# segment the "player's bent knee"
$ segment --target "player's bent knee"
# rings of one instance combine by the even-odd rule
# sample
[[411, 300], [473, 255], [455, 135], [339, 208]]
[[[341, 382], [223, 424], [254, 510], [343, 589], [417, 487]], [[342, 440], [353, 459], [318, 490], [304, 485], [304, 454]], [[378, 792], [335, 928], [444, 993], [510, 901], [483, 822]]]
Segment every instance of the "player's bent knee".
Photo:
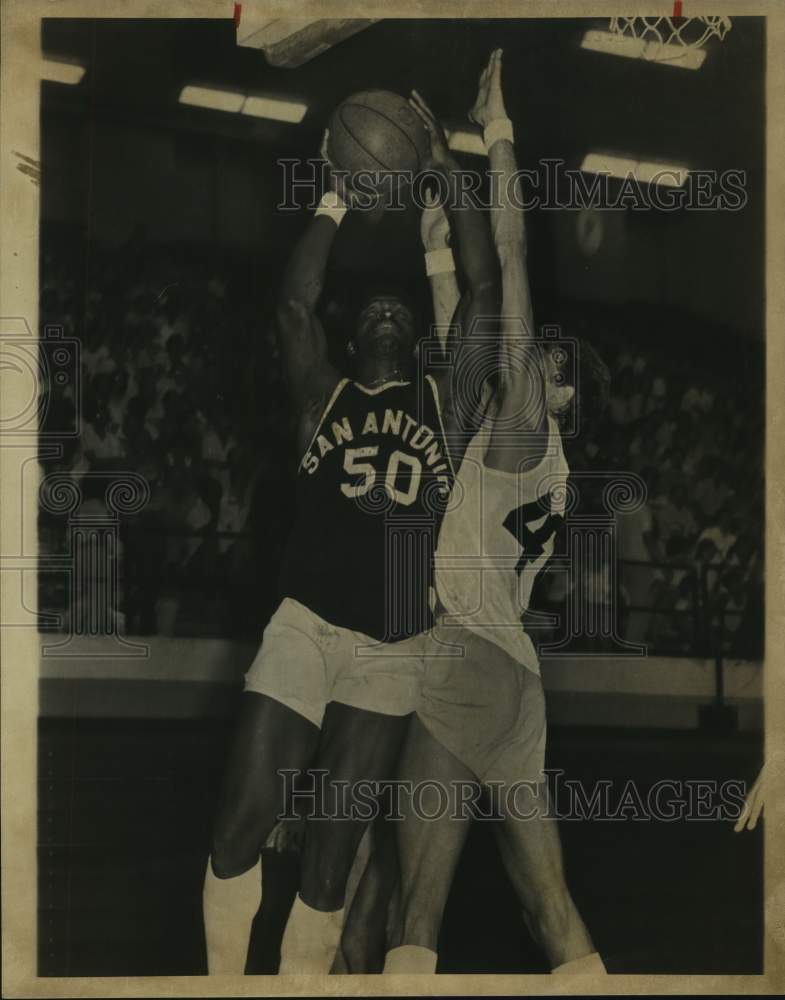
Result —
[[327, 911], [339, 909], [343, 906], [346, 886], [362, 831], [357, 829], [356, 823], [320, 822], [307, 825], [302, 861], [300, 894], [303, 900], [316, 909]]
[[348, 876], [348, 868], [343, 867], [337, 869], [328, 864], [321, 863], [317, 860], [310, 863], [304, 862], [301, 875], [300, 897], [310, 906], [315, 909], [327, 912], [331, 912], [340, 909], [344, 906], [345, 893]]
[[232, 830], [218, 830], [214, 835], [212, 843], [211, 860], [212, 869], [216, 877], [223, 879], [235, 877], [249, 870], [258, 862], [264, 840], [263, 833], [259, 830], [250, 828], [238, 829]]
[[211, 854], [211, 865], [213, 873], [220, 879], [226, 879], [238, 876], [251, 869], [259, 861], [260, 853], [259, 848], [253, 849], [247, 846], [242, 850], [238, 850], [236, 845], [223, 845], [218, 842], [214, 842]]

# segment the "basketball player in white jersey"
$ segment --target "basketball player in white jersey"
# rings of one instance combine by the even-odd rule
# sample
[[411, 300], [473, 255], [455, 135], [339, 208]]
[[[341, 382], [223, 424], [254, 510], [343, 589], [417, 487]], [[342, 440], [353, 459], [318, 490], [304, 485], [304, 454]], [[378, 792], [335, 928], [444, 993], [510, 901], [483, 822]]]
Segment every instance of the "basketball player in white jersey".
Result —
[[[449, 372], [413, 378], [413, 356], [417, 335], [413, 313], [401, 296], [382, 290], [362, 307], [351, 344], [356, 378], [343, 378], [328, 360], [325, 336], [317, 312], [327, 261], [338, 227], [353, 202], [350, 191], [334, 183], [293, 252], [283, 280], [277, 318], [283, 362], [298, 418], [298, 510], [283, 568], [283, 600], [264, 633], [262, 645], [247, 674], [243, 702], [228, 763], [203, 893], [209, 973], [243, 973], [250, 929], [261, 899], [260, 851], [287, 803], [280, 771], [326, 770], [326, 780], [315, 787], [315, 819], [306, 818], [297, 896], [282, 940], [280, 973], [329, 973], [341, 929], [346, 880], [366, 823], [360, 818], [323, 819], [338, 810], [342, 787], [391, 779], [418, 694], [425, 634], [433, 622], [428, 593], [436, 534], [453, 479], [449, 441], [460, 438], [457, 411], [465, 421], [468, 411], [452, 396]], [[481, 213], [469, 205], [451, 213], [468, 287], [454, 314], [456, 324], [469, 340], [478, 315], [499, 315], [499, 270], [489, 228]], [[440, 128], [432, 129], [429, 169], [439, 172], [456, 203], [457, 167]], [[389, 520], [402, 513], [415, 553], [389, 565]]]
[[[533, 341], [533, 318], [527, 279], [523, 214], [510, 203], [508, 184], [517, 167], [501, 88], [501, 51], [493, 52], [470, 117], [483, 128], [492, 174], [500, 177], [498, 210], [492, 212], [492, 229], [502, 269], [503, 314], [498, 375], [484, 423], [468, 448], [455, 481], [462, 502], [453, 504], [441, 526], [436, 559], [439, 622], [435, 634], [446, 643], [462, 646], [463, 656], [427, 659], [418, 711], [409, 731], [397, 777], [414, 784], [436, 782], [446, 791], [463, 782], [491, 788], [496, 782], [499, 793], [493, 797], [503, 821], [495, 824], [500, 853], [524, 911], [524, 919], [555, 972], [592, 972], [605, 970], [567, 889], [556, 822], [545, 818], [548, 790], [543, 779], [546, 722], [539, 663], [520, 617], [527, 608], [534, 579], [553, 551], [553, 539], [564, 505], [568, 471], [557, 424], [558, 413], [570, 404], [574, 389], [562, 379], [557, 362]], [[472, 816], [456, 817], [436, 792], [421, 799], [421, 816], [410, 807], [401, 823], [390, 824], [377, 843], [350, 912], [341, 950], [351, 971], [375, 971], [379, 938], [384, 933], [386, 898], [392, 893], [389, 826], [397, 827], [399, 885], [396, 891], [384, 970], [389, 973], [435, 973], [441, 917]], [[444, 323], [459, 292], [446, 247], [438, 245], [446, 230], [435, 209], [427, 211], [423, 226], [437, 324]], [[530, 782], [535, 794], [520, 793], [511, 802], [525, 821], [512, 814], [505, 793], [518, 782]], [[594, 362], [602, 394], [607, 392], [607, 369]]]

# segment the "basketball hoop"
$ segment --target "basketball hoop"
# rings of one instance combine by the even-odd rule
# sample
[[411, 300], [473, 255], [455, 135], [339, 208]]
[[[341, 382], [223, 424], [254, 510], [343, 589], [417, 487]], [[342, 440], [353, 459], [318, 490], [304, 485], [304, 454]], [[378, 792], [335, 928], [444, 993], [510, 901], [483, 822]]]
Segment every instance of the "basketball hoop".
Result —
[[689, 51], [700, 50], [710, 38], [715, 37], [722, 40], [731, 28], [731, 18], [727, 16], [695, 16], [691, 17], [671, 16], [621, 16], [610, 18], [610, 32], [622, 39], [636, 40], [644, 45], [643, 58], [655, 61], [666, 61], [672, 58], [677, 59]]

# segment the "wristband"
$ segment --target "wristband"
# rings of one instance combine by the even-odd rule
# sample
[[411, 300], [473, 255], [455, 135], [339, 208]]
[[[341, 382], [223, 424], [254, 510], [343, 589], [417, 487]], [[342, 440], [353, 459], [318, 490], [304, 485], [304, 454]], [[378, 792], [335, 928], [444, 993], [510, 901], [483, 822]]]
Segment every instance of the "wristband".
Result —
[[514, 141], [513, 130], [513, 122], [508, 118], [498, 118], [491, 121], [485, 128], [483, 132], [483, 138], [487, 152], [496, 141], [504, 139], [512, 142]]
[[443, 248], [436, 250], [429, 251], [425, 253], [426, 275], [430, 277], [438, 274], [454, 272], [455, 268], [454, 260], [452, 252], [450, 248]]
[[340, 226], [342, 220], [348, 209], [344, 201], [336, 191], [330, 190], [323, 194], [314, 216], [324, 215], [328, 216], [334, 222], [336, 226]]

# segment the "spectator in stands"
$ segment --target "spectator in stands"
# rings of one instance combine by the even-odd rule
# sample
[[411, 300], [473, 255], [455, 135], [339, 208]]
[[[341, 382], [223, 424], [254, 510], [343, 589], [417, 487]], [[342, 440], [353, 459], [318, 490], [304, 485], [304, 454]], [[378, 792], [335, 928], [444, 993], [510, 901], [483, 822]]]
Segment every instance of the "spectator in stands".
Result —
[[660, 539], [666, 545], [675, 538], [691, 541], [697, 530], [697, 524], [687, 499], [687, 493], [683, 482], [677, 480], [672, 485], [669, 491], [660, 497], [657, 512], [657, 521]]
[[646, 637], [647, 643], [669, 653], [685, 652], [694, 631], [692, 619], [690, 614], [693, 604], [693, 582], [689, 576], [682, 573], [680, 579], [671, 569], [657, 574], [651, 590], [650, 598], [653, 608]]
[[705, 539], [711, 540], [716, 547], [720, 560], [724, 561], [737, 541], [732, 507], [728, 503], [719, 512], [717, 517], [701, 533], [698, 540], [699, 542]]
[[684, 392], [681, 401], [681, 410], [689, 414], [694, 417], [700, 417], [709, 413], [714, 403], [714, 395], [704, 386], [693, 384]]
[[84, 423], [82, 430], [81, 440], [83, 452], [91, 468], [105, 466], [109, 463], [122, 458], [125, 452], [125, 446], [120, 428], [110, 421], [108, 414], [102, 405], [98, 405], [95, 410], [92, 419]]
[[[647, 609], [652, 582], [652, 570], [649, 564], [657, 559], [658, 554], [654, 533], [654, 517], [647, 498], [635, 511], [617, 514], [617, 529], [618, 549], [621, 566], [620, 576], [629, 608], [625, 638], [633, 642], [642, 642], [646, 636], [650, 615]], [[643, 481], [654, 481], [654, 470], [647, 469]]]
[[730, 654], [735, 646], [735, 636], [741, 626], [747, 598], [747, 593], [742, 572], [738, 567], [731, 567], [724, 572], [712, 594], [709, 606], [710, 612], [710, 623], [714, 633], [715, 649], [717, 644], [723, 653]]
[[624, 368], [618, 379], [618, 385], [609, 399], [609, 412], [611, 421], [618, 426], [625, 427], [637, 420], [641, 417], [643, 410], [643, 396], [638, 379], [631, 368]]
[[109, 340], [108, 332], [103, 324], [95, 319], [87, 324], [82, 344], [81, 359], [84, 373], [88, 381], [95, 376], [103, 374], [111, 374], [116, 369], [116, 362], [112, 355]]
[[698, 470], [698, 480], [692, 492], [700, 519], [705, 523], [716, 515], [729, 497], [731, 492], [726, 477], [722, 472], [720, 460], [714, 454], [705, 454], [700, 462]]
[[666, 379], [661, 375], [655, 375], [652, 379], [644, 410], [646, 415], [657, 414], [661, 413], [667, 406], [668, 398], [668, 391]]
[[694, 575], [684, 574], [677, 584], [672, 577], [667, 586], [660, 591], [658, 598], [659, 623], [660, 631], [657, 637], [659, 644], [664, 647], [671, 653], [685, 655], [692, 651], [695, 634], [696, 608], [696, 596]]
[[231, 452], [237, 445], [237, 440], [231, 428], [231, 424], [227, 413], [219, 408], [215, 415], [214, 421], [208, 422], [205, 431], [202, 448], [202, 457], [205, 461], [223, 464], [227, 462]]
[[146, 421], [145, 403], [138, 395], [129, 401], [123, 425], [123, 436], [126, 446], [126, 457], [133, 461], [140, 463], [152, 457], [157, 451], [156, 440], [152, 435]]
[[762, 580], [760, 552], [753, 537], [746, 534], [740, 534], [733, 546], [729, 550], [727, 560], [728, 565], [738, 566], [742, 573], [745, 583], [752, 585]]
[[[227, 282], [228, 268], [217, 256], [206, 265], [201, 255], [157, 247], [140, 234], [119, 254], [93, 252], [87, 290], [71, 255], [43, 252], [41, 322], [58, 324], [82, 340], [83, 398], [87, 411], [80, 443], [63, 451], [62, 466], [77, 476], [89, 469], [121, 463], [147, 477], [153, 489], [150, 504], [138, 521], [147, 531], [200, 531], [195, 544], [170, 551], [170, 571], [152, 540], [145, 542], [140, 593], [167, 598], [178, 616], [187, 612], [176, 591], [199, 550], [206, 560], [210, 548], [199, 543], [214, 530], [237, 531], [248, 521], [251, 494], [263, 505], [270, 494], [284, 497], [295, 472], [285, 443], [290, 432], [276, 341], [264, 313], [265, 302], [248, 293], [254, 283]], [[746, 634], [762, 621], [762, 555], [759, 531], [763, 508], [762, 455], [749, 444], [762, 438], [762, 409], [749, 405], [747, 392], [719, 385], [711, 376], [666, 368], [657, 355], [624, 348], [616, 354], [616, 376], [608, 421], [593, 438], [582, 435], [569, 459], [573, 471], [622, 468], [639, 472], [649, 484], [649, 498], [642, 509], [619, 519], [619, 554], [623, 560], [652, 559], [672, 564], [663, 570], [622, 571], [622, 584], [632, 605], [648, 603], [651, 579], [661, 608], [674, 608], [683, 600], [691, 563], [696, 580], [704, 579], [709, 597], [717, 590], [722, 567], [738, 569], [755, 604]], [[257, 549], [220, 542], [224, 563], [252, 552], [256, 567], [275, 555], [281, 534], [272, 531]], [[281, 454], [263, 476], [282, 475], [275, 491], [253, 488], [246, 455]], [[77, 402], [52, 383], [45, 427], [67, 426]], [[627, 637], [668, 632], [665, 624], [632, 614]], [[325, 321], [339, 334], [346, 328], [345, 303], [335, 298], [327, 300]], [[135, 615], [153, 629], [152, 596]], [[253, 515], [260, 525], [280, 523], [286, 512], [276, 509], [268, 516]], [[734, 575], [724, 585], [735, 602], [739, 584]], [[734, 497], [733, 485], [744, 476], [744, 497]], [[215, 574], [219, 562], [205, 563], [205, 579]], [[589, 509], [601, 509], [598, 495], [587, 499]], [[231, 329], [233, 351], [223, 349]], [[162, 579], [168, 589], [155, 594]]]
[[131, 398], [136, 395], [137, 389], [135, 382], [129, 375], [126, 369], [118, 366], [109, 378], [108, 389], [105, 394], [108, 416], [112, 425], [119, 428], [123, 428], [128, 405]]
[[[223, 490], [219, 507], [216, 528], [219, 533], [240, 533], [244, 531], [248, 520], [256, 477], [248, 456], [236, 448], [230, 455], [229, 468], [226, 486]], [[222, 538], [219, 542], [219, 553], [226, 554], [234, 544], [232, 538]]]

